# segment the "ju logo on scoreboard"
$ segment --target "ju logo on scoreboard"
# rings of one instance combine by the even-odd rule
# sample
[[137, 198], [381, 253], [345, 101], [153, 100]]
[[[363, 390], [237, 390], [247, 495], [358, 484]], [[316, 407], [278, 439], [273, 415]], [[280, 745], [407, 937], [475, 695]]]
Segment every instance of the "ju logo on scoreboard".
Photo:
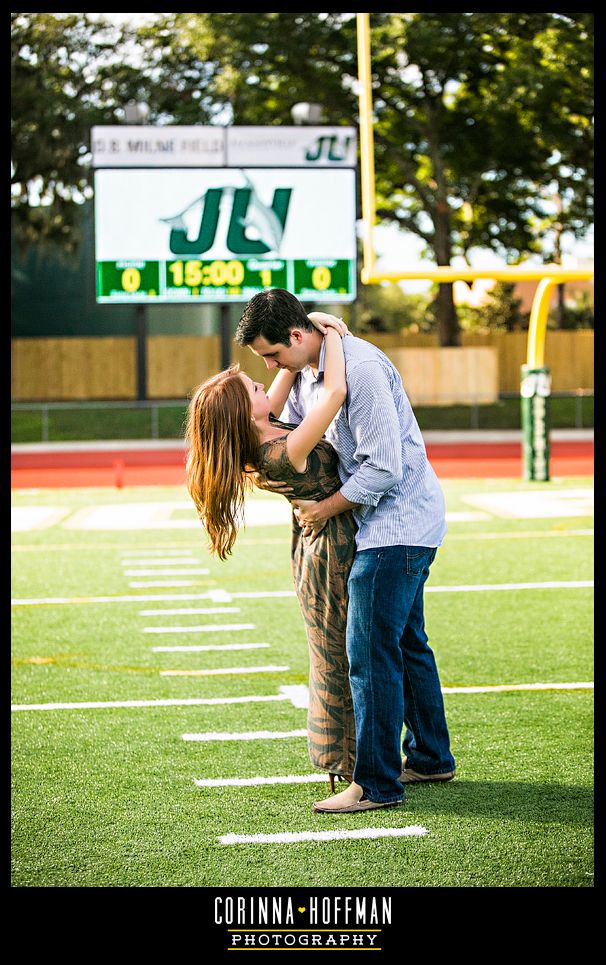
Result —
[[[211, 188], [176, 214], [160, 220], [170, 228], [169, 247], [176, 255], [201, 255], [210, 250], [216, 242], [221, 210], [229, 203], [231, 209], [224, 244], [231, 253], [239, 255], [279, 254], [285, 228], [292, 191], [292, 187], [278, 187], [274, 189], [271, 204], [267, 204], [261, 197], [249, 177], [243, 171], [246, 187], [227, 187]], [[194, 237], [190, 236], [185, 218], [193, 211], [195, 223]]]

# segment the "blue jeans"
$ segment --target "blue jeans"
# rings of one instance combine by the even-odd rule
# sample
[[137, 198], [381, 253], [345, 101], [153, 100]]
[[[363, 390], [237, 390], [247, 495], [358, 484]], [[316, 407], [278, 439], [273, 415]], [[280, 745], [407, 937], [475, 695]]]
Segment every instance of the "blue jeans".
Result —
[[[443, 700], [436, 663], [425, 632], [423, 597], [424, 585], [437, 551], [434, 547], [395, 546], [356, 552], [348, 583], [349, 597], [346, 641], [356, 728], [356, 763], [353, 779], [363, 787], [366, 798], [379, 803], [396, 803], [403, 799], [403, 785], [399, 782], [402, 766], [402, 748], [407, 758], [407, 766], [423, 774], [445, 773], [454, 769], [455, 763], [451, 753]], [[408, 729], [401, 744], [403, 724]]]

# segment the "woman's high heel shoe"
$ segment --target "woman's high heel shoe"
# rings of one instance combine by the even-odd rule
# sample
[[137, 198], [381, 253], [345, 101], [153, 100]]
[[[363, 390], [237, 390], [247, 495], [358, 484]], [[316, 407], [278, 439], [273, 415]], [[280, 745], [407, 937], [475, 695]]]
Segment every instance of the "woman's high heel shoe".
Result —
[[335, 778], [338, 778], [339, 781], [343, 781], [351, 783], [353, 779], [353, 776], [349, 774], [336, 774], [329, 771], [329, 780], [331, 792], [333, 795], [335, 792]]

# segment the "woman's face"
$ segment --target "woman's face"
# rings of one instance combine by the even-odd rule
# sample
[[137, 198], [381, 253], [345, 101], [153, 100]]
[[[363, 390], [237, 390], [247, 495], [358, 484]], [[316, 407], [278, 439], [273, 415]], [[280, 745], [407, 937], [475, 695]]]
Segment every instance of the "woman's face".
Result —
[[265, 392], [263, 383], [254, 382], [249, 376], [242, 372], [238, 374], [244, 383], [251, 400], [252, 411], [252, 415], [255, 420], [260, 419], [267, 418], [271, 410], [271, 404]]

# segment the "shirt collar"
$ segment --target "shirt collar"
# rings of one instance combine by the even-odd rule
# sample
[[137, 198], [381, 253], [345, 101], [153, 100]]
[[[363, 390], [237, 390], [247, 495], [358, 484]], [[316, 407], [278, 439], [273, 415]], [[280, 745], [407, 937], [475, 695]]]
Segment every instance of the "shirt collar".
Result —
[[318, 379], [324, 375], [325, 361], [325, 355], [326, 343], [323, 337], [319, 355], [318, 372]]
[[325, 359], [325, 341], [323, 338], [320, 349], [317, 373], [317, 378], [309, 364], [300, 372], [300, 375], [304, 384], [309, 385], [323, 381], [324, 377]]

